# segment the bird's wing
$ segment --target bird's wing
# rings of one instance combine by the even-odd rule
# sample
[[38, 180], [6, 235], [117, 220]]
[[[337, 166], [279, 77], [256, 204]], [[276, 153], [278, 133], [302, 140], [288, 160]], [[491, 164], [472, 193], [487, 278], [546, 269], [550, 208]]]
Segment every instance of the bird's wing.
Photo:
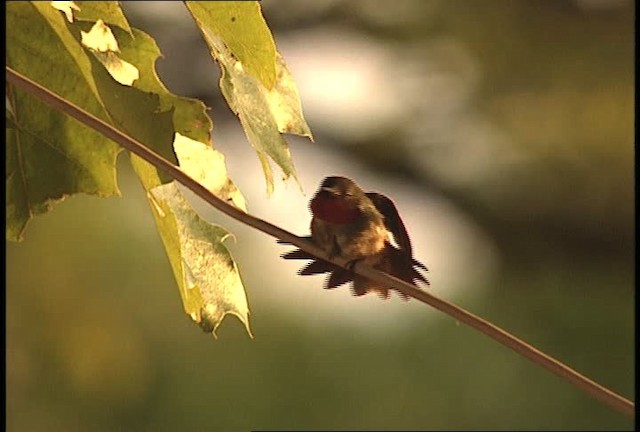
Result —
[[391, 232], [400, 249], [409, 256], [412, 256], [412, 247], [410, 239], [403, 222], [399, 214], [395, 205], [392, 200], [383, 194], [373, 192], [369, 192], [365, 194], [373, 203], [378, 210], [384, 217], [384, 221], [386, 229]]

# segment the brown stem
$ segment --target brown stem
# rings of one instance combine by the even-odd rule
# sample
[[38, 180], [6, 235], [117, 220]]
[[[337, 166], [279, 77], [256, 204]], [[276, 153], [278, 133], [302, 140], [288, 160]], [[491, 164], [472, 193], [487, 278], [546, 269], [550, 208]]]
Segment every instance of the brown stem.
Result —
[[[165, 172], [217, 209], [231, 217], [278, 239], [288, 242], [317, 257], [345, 268], [349, 261], [340, 257], [330, 258], [313, 243], [299, 237], [268, 222], [244, 212], [220, 199], [177, 167], [146, 147], [141, 143], [129, 137], [103, 121], [53, 93], [7, 66], [7, 80], [32, 94], [53, 107], [65, 113], [102, 134]], [[351, 270], [356, 273], [396, 289], [401, 292], [435, 308], [457, 320], [470, 326], [570, 382], [599, 400], [630, 416], [634, 415], [634, 403], [597, 383], [493, 324], [459, 307], [390, 275], [359, 262]]]

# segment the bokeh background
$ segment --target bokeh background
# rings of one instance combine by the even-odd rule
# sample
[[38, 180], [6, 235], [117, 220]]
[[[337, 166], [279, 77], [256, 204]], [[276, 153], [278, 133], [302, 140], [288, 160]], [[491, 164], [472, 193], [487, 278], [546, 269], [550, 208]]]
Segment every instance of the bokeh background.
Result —
[[[629, 0], [484, 1], [468, 0], [320, 0], [312, 2], [264, 0], [263, 13], [296, 80], [315, 143], [294, 137], [289, 140], [303, 190], [294, 181], [280, 182], [273, 196], [267, 197], [259, 163], [217, 87], [218, 71], [187, 12], [179, 2], [122, 2], [130, 23], [155, 37], [165, 57], [156, 64], [170, 91], [202, 99], [212, 108], [214, 146], [225, 154], [231, 176], [244, 194], [253, 213], [301, 235], [309, 232], [307, 203], [324, 175], [347, 175], [364, 187], [393, 196], [411, 233], [418, 258], [429, 265], [432, 292], [478, 314], [628, 398], [634, 399], [634, 40], [635, 3]], [[296, 277], [297, 264], [278, 258], [287, 249], [193, 200], [203, 217], [233, 230], [237, 240], [228, 242], [241, 270], [249, 298], [253, 341], [234, 317], [225, 318], [216, 339], [200, 331], [183, 312], [179, 294], [144, 196], [124, 156], [120, 156], [118, 176], [123, 198], [106, 200], [84, 196], [70, 198], [30, 224], [23, 244], [7, 244], [7, 427], [13, 431], [211, 430], [234, 431], [257, 429], [632, 430], [634, 422], [488, 338], [419, 302], [351, 297], [347, 288], [322, 291], [323, 277]]]

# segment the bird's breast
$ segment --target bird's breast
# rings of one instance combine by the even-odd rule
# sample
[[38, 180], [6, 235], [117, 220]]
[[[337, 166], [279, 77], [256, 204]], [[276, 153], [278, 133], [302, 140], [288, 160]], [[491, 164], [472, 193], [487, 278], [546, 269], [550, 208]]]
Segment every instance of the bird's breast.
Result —
[[317, 194], [311, 201], [310, 206], [314, 217], [333, 224], [351, 224], [357, 221], [360, 215], [359, 209], [352, 206], [344, 199], [334, 197], [323, 194]]

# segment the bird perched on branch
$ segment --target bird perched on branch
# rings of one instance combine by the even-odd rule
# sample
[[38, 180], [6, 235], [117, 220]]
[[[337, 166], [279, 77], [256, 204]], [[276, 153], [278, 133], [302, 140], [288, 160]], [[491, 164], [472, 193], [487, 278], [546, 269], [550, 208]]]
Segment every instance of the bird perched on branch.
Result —
[[[417, 286], [417, 280], [427, 285], [428, 281], [417, 269], [428, 271], [426, 266], [413, 258], [411, 242], [405, 227], [393, 202], [387, 196], [373, 192], [366, 193], [353, 181], [344, 177], [333, 176], [325, 178], [310, 203], [312, 215], [310, 239], [326, 252], [330, 259], [339, 256], [348, 260], [351, 267], [360, 261]], [[390, 288], [343, 268], [317, 258], [301, 250], [296, 250], [282, 255], [286, 259], [312, 259], [311, 263], [298, 272], [303, 275], [330, 273], [324, 288], [331, 289], [353, 280], [353, 295], [360, 296], [370, 292], [376, 292], [383, 298], [388, 298]], [[393, 245], [390, 240], [390, 234], [397, 245]], [[400, 292], [401, 297], [406, 298], [404, 294]]]

